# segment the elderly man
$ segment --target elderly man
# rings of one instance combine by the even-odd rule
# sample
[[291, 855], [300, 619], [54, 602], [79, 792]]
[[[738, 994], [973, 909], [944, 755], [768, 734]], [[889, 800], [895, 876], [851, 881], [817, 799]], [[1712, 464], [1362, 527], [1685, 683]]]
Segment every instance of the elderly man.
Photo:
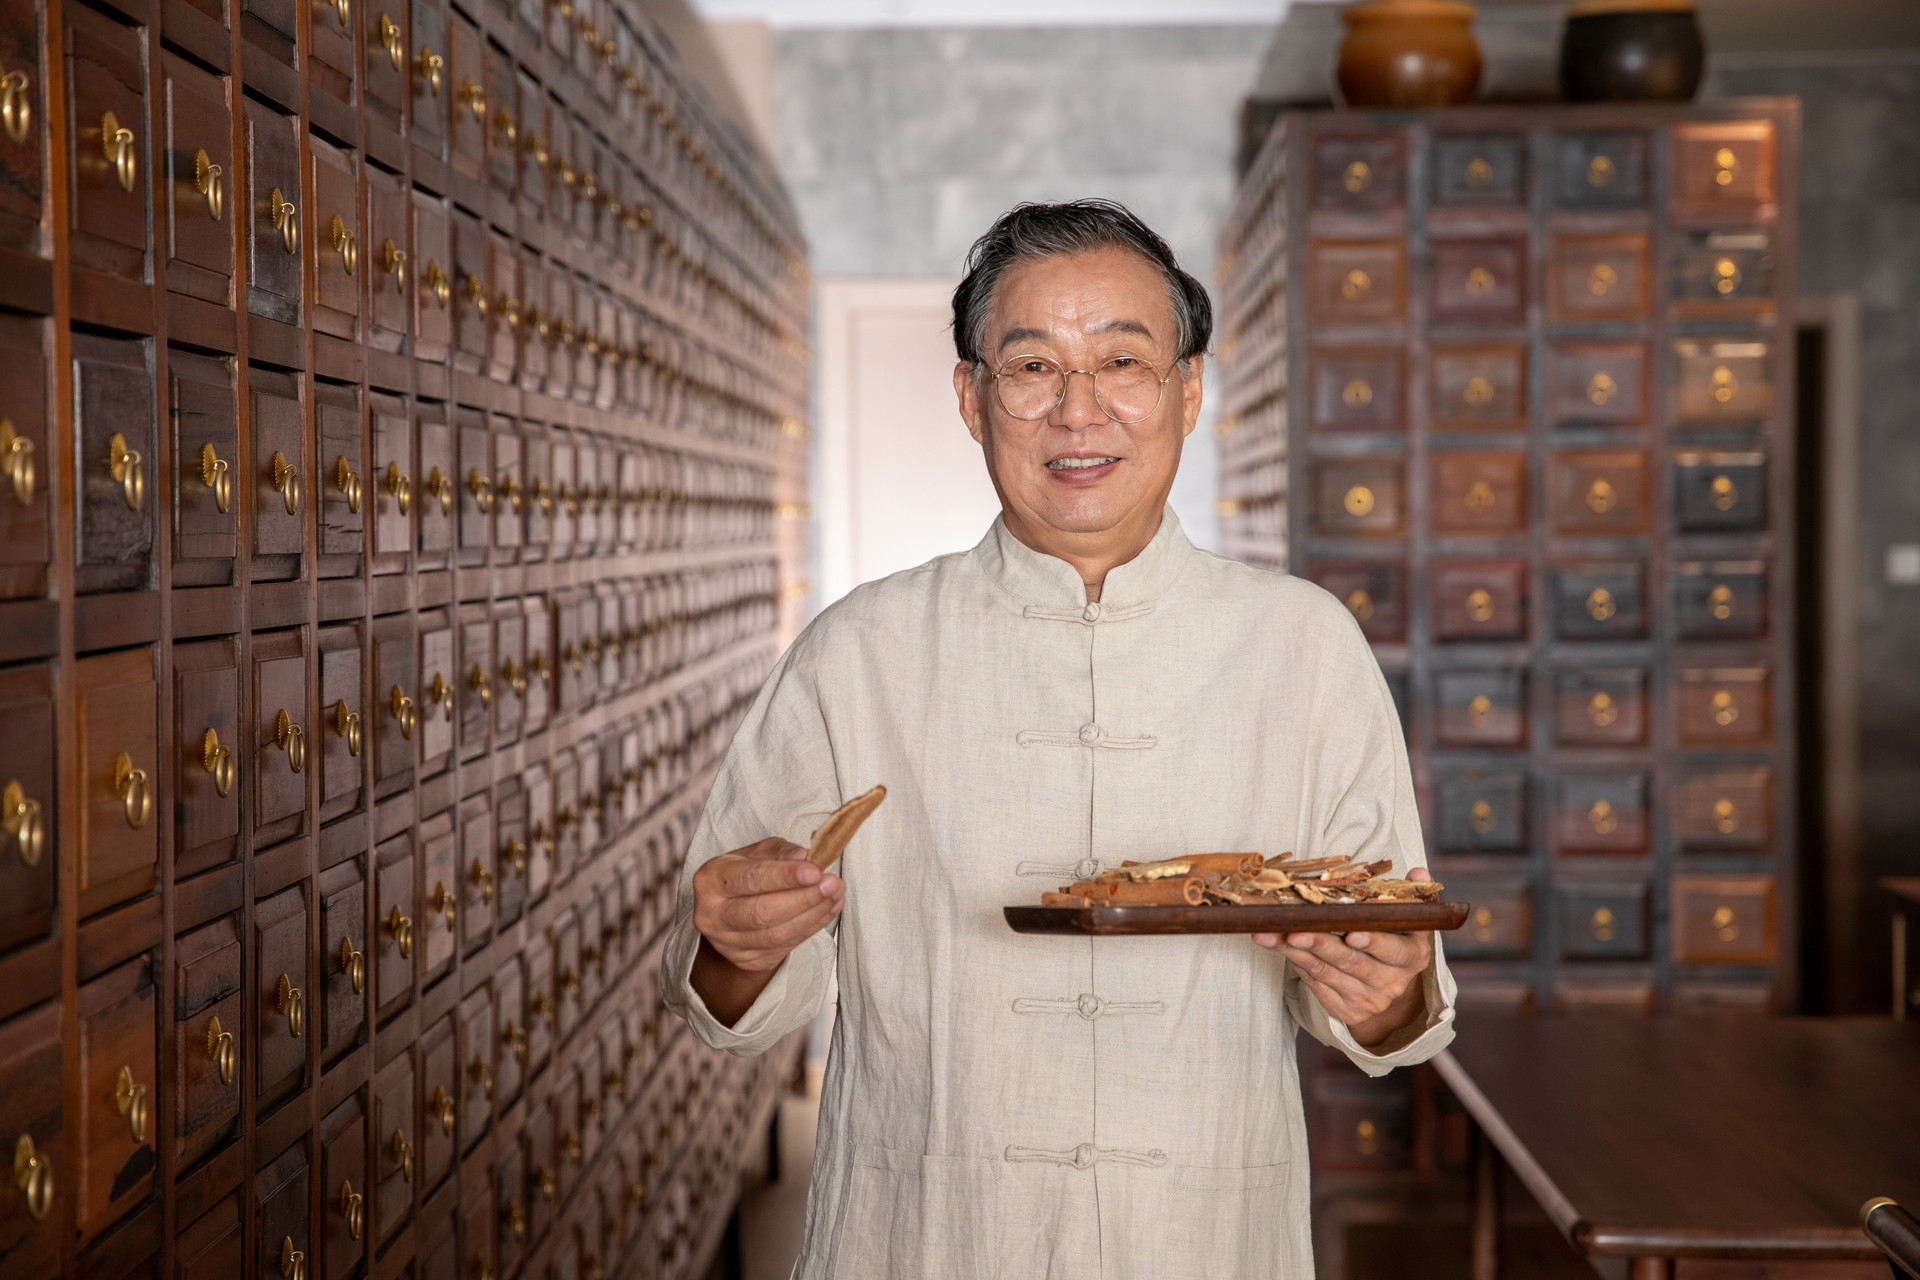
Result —
[[[1226, 850], [1392, 860], [1398, 873], [1426, 876], [1408, 760], [1385, 682], [1357, 627], [1340, 603], [1310, 584], [1196, 551], [1164, 503], [1200, 408], [1211, 305], [1159, 236], [1117, 204], [1087, 201], [1016, 207], [976, 242], [954, 299], [955, 393], [1003, 506], [978, 546], [858, 589], [820, 615], [778, 664], [737, 734], [693, 841], [665, 965], [666, 997], [709, 1045], [752, 1055], [816, 1016], [837, 962], [840, 993], [799, 1277], [856, 1280], [913, 1277], [1310, 1277], [1308, 1156], [1293, 1047], [1297, 1025], [1373, 1074], [1426, 1059], [1450, 1041], [1454, 986], [1428, 934], [1064, 938], [1012, 934], [1000, 909], [1127, 860]], [[840, 803], [882, 782], [889, 798], [848, 848], [838, 876], [817, 871], [798, 844]]]

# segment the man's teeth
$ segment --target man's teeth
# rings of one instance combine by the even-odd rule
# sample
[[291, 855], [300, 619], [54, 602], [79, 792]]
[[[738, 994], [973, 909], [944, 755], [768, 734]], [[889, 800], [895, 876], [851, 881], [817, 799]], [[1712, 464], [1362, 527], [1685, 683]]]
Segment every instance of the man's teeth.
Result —
[[1118, 457], [1099, 457], [1097, 458], [1064, 458], [1056, 459], [1046, 464], [1049, 469], [1059, 470], [1074, 469], [1084, 469], [1099, 466], [1119, 461]]

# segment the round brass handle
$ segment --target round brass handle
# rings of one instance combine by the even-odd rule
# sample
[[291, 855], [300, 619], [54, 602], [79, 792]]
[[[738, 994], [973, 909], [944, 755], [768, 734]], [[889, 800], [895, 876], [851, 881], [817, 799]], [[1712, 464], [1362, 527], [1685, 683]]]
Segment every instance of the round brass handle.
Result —
[[510, 657], [502, 663], [501, 677], [508, 690], [517, 698], [524, 698], [527, 688], [526, 672]]
[[364, 1220], [364, 1203], [362, 1195], [353, 1191], [351, 1181], [344, 1179], [335, 1202], [346, 1221], [350, 1239], [359, 1239]]
[[349, 512], [355, 514], [360, 513], [363, 494], [363, 488], [360, 473], [351, 467], [345, 455], [338, 456], [334, 477], [335, 486], [347, 499]]
[[537, 651], [529, 658], [528, 669], [529, 673], [544, 683], [550, 682], [552, 671], [551, 666], [543, 652]]
[[563, 1154], [567, 1157], [568, 1161], [577, 1167], [581, 1164], [583, 1156], [582, 1144], [579, 1134], [574, 1131], [568, 1131], [563, 1135], [561, 1143]]
[[348, 976], [353, 990], [356, 994], [364, 992], [365, 976], [365, 957], [363, 952], [354, 948], [350, 937], [343, 935], [337, 957], [342, 972]]
[[285, 750], [291, 771], [297, 774], [303, 771], [306, 758], [304, 732], [301, 726], [293, 722], [288, 712], [283, 709], [277, 713], [274, 730], [277, 746]]
[[410, 1182], [413, 1175], [413, 1147], [401, 1130], [395, 1129], [390, 1142], [390, 1150], [392, 1158], [399, 1166], [403, 1179]]
[[543, 516], [550, 516], [553, 508], [553, 499], [551, 491], [545, 479], [535, 479], [530, 487], [529, 492], [535, 504], [539, 506]]
[[410, 740], [413, 736], [417, 723], [417, 713], [414, 700], [404, 694], [397, 684], [391, 691], [389, 705], [391, 713], [400, 726], [403, 738]]
[[233, 1033], [222, 1029], [219, 1019], [215, 1016], [210, 1019], [205, 1039], [206, 1052], [216, 1065], [223, 1084], [232, 1084], [234, 1075], [235, 1063], [235, 1042]]
[[466, 106], [475, 122], [483, 122], [485, 118], [486, 102], [484, 91], [469, 78], [465, 78], [459, 92], [460, 101]]
[[1470, 808], [1469, 815], [1470, 824], [1475, 833], [1483, 835], [1488, 834], [1494, 829], [1497, 819], [1494, 811], [1490, 803], [1483, 799], [1474, 802]]
[[584, 658], [579, 645], [572, 641], [568, 641], [563, 648], [562, 656], [564, 661], [578, 674], [584, 671]]
[[1710, 706], [1715, 724], [1721, 727], [1727, 727], [1736, 722], [1739, 716], [1739, 710], [1733, 695], [1729, 690], [1718, 690], [1711, 695]]
[[543, 820], [536, 820], [531, 829], [530, 835], [533, 846], [538, 847], [550, 857], [553, 853], [555, 845], [554, 835]]
[[393, 69], [397, 72], [403, 71], [406, 65], [405, 47], [400, 29], [387, 14], [383, 13], [379, 16], [377, 26], [378, 42], [386, 49]]
[[431, 293], [438, 308], [444, 311], [449, 306], [451, 295], [451, 283], [438, 263], [436, 259], [429, 259], [423, 278]]
[[1347, 301], [1358, 301], [1369, 293], [1372, 287], [1372, 280], [1367, 272], [1355, 267], [1347, 273], [1340, 285], [1340, 293]]
[[422, 78], [427, 81], [429, 94], [434, 97], [438, 97], [440, 91], [444, 58], [432, 51], [430, 47], [423, 45], [416, 64]]
[[298, 1038], [304, 1030], [304, 998], [301, 989], [293, 985], [288, 974], [282, 972], [276, 985], [275, 1000], [275, 1010], [286, 1017], [290, 1034]]
[[451, 931], [456, 925], [457, 903], [456, 896], [445, 887], [444, 882], [436, 882], [432, 903], [438, 912], [444, 915], [447, 927]]
[[516, 143], [518, 135], [517, 121], [514, 115], [503, 105], [496, 110], [495, 117], [496, 129], [504, 138], [509, 147]]
[[510, 1201], [503, 1213], [503, 1220], [515, 1241], [524, 1241], [527, 1233], [527, 1226], [524, 1213], [518, 1204]]
[[1732, 479], [1725, 474], [1714, 477], [1710, 484], [1709, 499], [1712, 506], [1718, 511], [1725, 512], [1732, 510], [1738, 503], [1738, 490]]
[[290, 255], [298, 253], [298, 243], [297, 208], [291, 201], [284, 198], [279, 188], [273, 187], [270, 192], [268, 207], [271, 225], [280, 231], [284, 251]]
[[549, 149], [537, 131], [529, 130], [525, 136], [524, 147], [528, 157], [536, 167], [544, 170], [550, 161]]
[[510, 837], [502, 850], [502, 857], [516, 874], [525, 875], [527, 863], [527, 846], [523, 841]]
[[452, 721], [452, 692], [442, 675], [436, 672], [433, 679], [427, 690], [427, 698], [430, 703], [443, 708], [447, 721]]
[[1612, 941], [1615, 935], [1616, 919], [1612, 912], [1607, 907], [1600, 907], [1594, 911], [1590, 921], [1591, 933], [1595, 940], [1605, 942]]
[[276, 450], [271, 456], [269, 476], [271, 487], [282, 495], [284, 508], [287, 514], [294, 515], [298, 513], [302, 487], [297, 469], [281, 451]]
[[1492, 700], [1485, 695], [1477, 695], [1468, 704], [1468, 716], [1470, 724], [1476, 728], [1484, 728], [1490, 726], [1493, 708]]
[[44, 851], [45, 830], [40, 801], [27, 797], [19, 780], [9, 780], [0, 791], [0, 828], [14, 839], [20, 860], [28, 867], [37, 866]]
[[489, 313], [490, 305], [481, 287], [479, 280], [474, 275], [466, 275], [464, 290], [467, 298], [472, 303], [480, 317], [484, 320]]
[[437, 465], [431, 469], [426, 486], [427, 491], [438, 499], [443, 514], [449, 513], [452, 507], [454, 488], [452, 482], [440, 472]]
[[17, 144], [25, 144], [29, 134], [31, 118], [31, 103], [26, 94], [29, 84], [29, 77], [21, 71], [13, 70], [0, 75], [0, 118], [11, 141]]
[[142, 829], [151, 812], [151, 797], [147, 772], [134, 767], [127, 753], [116, 753], [112, 763], [112, 789], [120, 800], [129, 826], [134, 829]]
[[492, 902], [494, 890], [494, 877], [481, 860], [476, 857], [470, 872], [470, 880], [479, 889], [483, 902], [488, 904]]
[[338, 734], [345, 739], [350, 757], [357, 757], [360, 752], [362, 744], [362, 721], [359, 713], [348, 708], [347, 704], [343, 698], [337, 702], [334, 709], [334, 725]]
[[197, 149], [194, 158], [194, 189], [203, 196], [211, 219], [217, 222], [222, 219], [224, 202], [223, 171], [221, 166], [212, 162], [205, 149]]
[[632, 1182], [626, 1186], [626, 1197], [629, 1203], [639, 1210], [644, 1210], [647, 1200], [647, 1194], [644, 1185], [638, 1182]]
[[399, 907], [395, 904], [392, 908], [385, 924], [389, 934], [398, 944], [402, 958], [410, 958], [413, 944], [413, 923], [412, 918], [401, 914]]
[[30, 506], [33, 501], [36, 487], [36, 468], [33, 442], [17, 432], [9, 419], [0, 418], [0, 474], [10, 480], [16, 500], [21, 506]]
[[225, 460], [219, 458], [212, 442], [204, 442], [200, 454], [200, 478], [203, 484], [213, 492], [217, 510], [224, 515], [231, 511], [231, 478], [229, 466]]
[[101, 123], [102, 147], [107, 162], [112, 165], [119, 185], [123, 191], [132, 192], [138, 170], [134, 144], [134, 136], [130, 130], [121, 126], [114, 113], [109, 111], [103, 115]]
[[1617, 615], [1617, 602], [1608, 589], [1603, 587], [1597, 587], [1587, 596], [1586, 609], [1592, 619], [1598, 622], [1607, 622]]
[[141, 454], [129, 448], [123, 435], [116, 432], [111, 435], [108, 444], [108, 465], [111, 476], [121, 487], [124, 499], [129, 510], [138, 511], [142, 506], [144, 494], [144, 477]]
[[1589, 185], [1594, 188], [1599, 189], [1610, 186], [1614, 180], [1617, 172], [1615, 164], [1610, 157], [1603, 154], [1592, 157], [1587, 167], [1586, 178]]
[[1477, 623], [1487, 622], [1493, 617], [1494, 607], [1491, 594], [1484, 589], [1476, 589], [1469, 594], [1465, 603], [1465, 610], [1469, 619]]
[[561, 969], [558, 980], [558, 984], [562, 992], [577, 1001], [580, 997], [582, 989], [580, 976], [572, 966]]
[[410, 477], [401, 473], [396, 463], [390, 463], [383, 483], [387, 492], [396, 499], [399, 513], [403, 515], [408, 513], [410, 508], [412, 488]]
[[395, 277], [396, 291], [404, 295], [406, 274], [405, 266], [407, 258], [407, 253], [395, 245], [390, 237], [383, 241], [382, 252], [382, 268]]
[[23, 1133], [17, 1140], [14, 1158], [14, 1183], [25, 1195], [29, 1214], [37, 1221], [45, 1220], [51, 1208], [55, 1181], [50, 1159], [35, 1148], [31, 1136]]
[[499, 495], [507, 501], [513, 514], [517, 516], [522, 513], [524, 491], [515, 478], [509, 475], [498, 481], [495, 487]]
[[1614, 509], [1618, 501], [1618, 493], [1606, 478], [1595, 478], [1590, 484], [1585, 495], [1585, 503], [1595, 515], [1605, 515]]
[[528, 1044], [526, 1032], [510, 1020], [503, 1024], [501, 1038], [515, 1058], [523, 1064], [527, 1058]]
[[332, 247], [340, 256], [345, 273], [349, 276], [355, 275], [358, 257], [356, 232], [348, 228], [339, 215], [333, 215], [329, 225], [329, 234]]
[[1605, 836], [1613, 834], [1618, 829], [1618, 818], [1609, 801], [1601, 798], [1591, 807], [1587, 816], [1591, 828], [1596, 835]]
[[483, 1055], [476, 1051], [469, 1066], [469, 1075], [481, 1088], [486, 1097], [491, 1098], [493, 1094], [494, 1081], [493, 1074]]
[[550, 1032], [555, 1029], [557, 1021], [557, 1011], [552, 999], [546, 992], [542, 991], [535, 994], [531, 1002], [535, 1013], [547, 1026]]
[[147, 1087], [134, 1082], [130, 1067], [123, 1066], [117, 1074], [114, 1099], [117, 1113], [127, 1118], [130, 1133], [136, 1144], [146, 1143], [150, 1110]]
[[216, 730], [209, 728], [204, 732], [201, 744], [201, 764], [204, 771], [212, 775], [217, 794], [224, 799], [231, 793], [235, 773], [234, 759], [230, 750], [219, 742]]
[[474, 499], [477, 509], [483, 514], [491, 514], [494, 505], [491, 479], [481, 475], [475, 467], [470, 472], [467, 486]]
[[492, 700], [492, 694], [491, 683], [481, 667], [476, 663], [469, 675], [469, 685], [479, 696], [483, 708], [490, 708]]
[[1595, 373], [1589, 382], [1586, 392], [1589, 402], [1596, 407], [1603, 407], [1611, 401], [1617, 392], [1617, 383], [1608, 373], [1603, 371]]
[[436, 1086], [433, 1096], [429, 1101], [429, 1114], [438, 1119], [445, 1133], [451, 1135], [454, 1129], [456, 1117], [456, 1109], [452, 1098], [448, 1095], [443, 1086]]

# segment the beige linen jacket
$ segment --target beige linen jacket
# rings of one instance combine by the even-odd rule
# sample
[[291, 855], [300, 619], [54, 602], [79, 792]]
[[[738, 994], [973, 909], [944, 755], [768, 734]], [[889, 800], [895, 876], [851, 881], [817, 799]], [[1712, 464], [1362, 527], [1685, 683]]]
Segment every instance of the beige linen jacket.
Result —
[[[839, 994], [799, 1278], [844, 1280], [1312, 1276], [1307, 1147], [1293, 1042], [1297, 1025], [1373, 1074], [1427, 1059], [1451, 1041], [1455, 984], [1439, 958], [1423, 980], [1426, 1018], [1371, 1054], [1331, 1019], [1282, 958], [1239, 936], [1097, 939], [1014, 935], [1000, 910], [1120, 862], [1208, 850], [1392, 859], [1398, 873], [1425, 861], [1409, 766], [1391, 697], [1369, 648], [1343, 605], [1313, 584], [1196, 551], [1169, 511], [1149, 548], [1109, 574], [1096, 605], [1069, 564], [1024, 547], [997, 521], [978, 547], [859, 588], [824, 612], [781, 659], [738, 731], [692, 843], [663, 969], [666, 1000], [708, 1045], [754, 1055], [817, 1015], [837, 962]], [[801, 844], [837, 805], [879, 782], [890, 791], [840, 863], [848, 898], [836, 932], [817, 934], [789, 956], [755, 1004], [731, 1029], [720, 1024], [692, 991], [692, 870], [715, 855], [776, 833]]]

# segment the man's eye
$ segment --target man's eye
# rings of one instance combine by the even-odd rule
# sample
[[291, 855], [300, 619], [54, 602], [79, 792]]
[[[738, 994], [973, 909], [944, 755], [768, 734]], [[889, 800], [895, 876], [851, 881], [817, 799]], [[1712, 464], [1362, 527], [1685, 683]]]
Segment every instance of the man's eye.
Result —
[[1119, 369], [1130, 369], [1138, 366], [1141, 362], [1138, 358], [1130, 356], [1118, 356], [1106, 362], [1108, 367]]
[[1018, 365], [1018, 371], [1025, 374], [1037, 375], [1049, 371], [1050, 367], [1045, 361], [1037, 360], [1030, 360]]

